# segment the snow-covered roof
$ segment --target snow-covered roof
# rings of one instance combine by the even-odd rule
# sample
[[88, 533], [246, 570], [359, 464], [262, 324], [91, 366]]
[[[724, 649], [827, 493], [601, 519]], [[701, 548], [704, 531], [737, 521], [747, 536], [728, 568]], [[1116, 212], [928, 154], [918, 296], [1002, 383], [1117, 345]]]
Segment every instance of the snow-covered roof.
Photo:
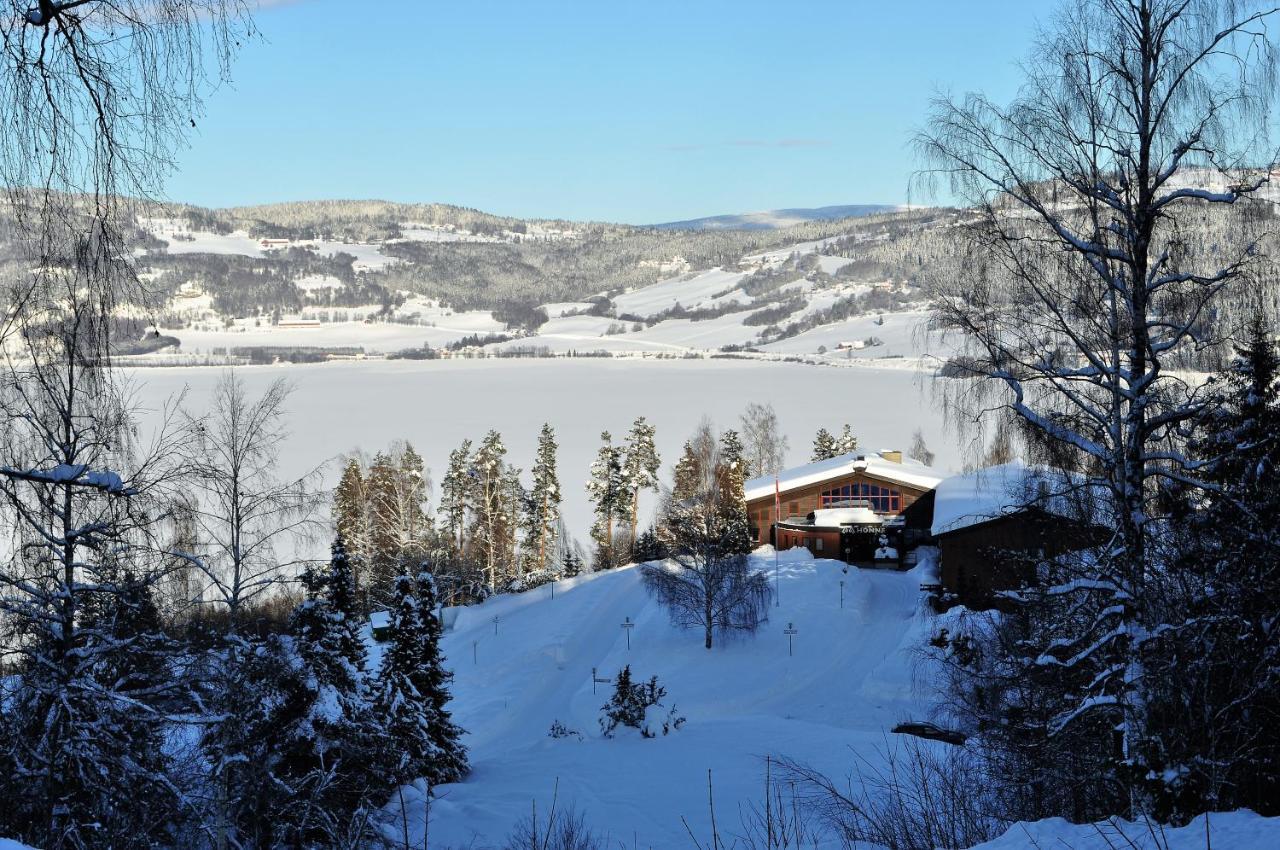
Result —
[[813, 512], [815, 526], [827, 527], [832, 526], [854, 524], [872, 524], [879, 525], [883, 523], [882, 518], [868, 507], [855, 507], [853, 508], [838, 508], [818, 509]]
[[[947, 478], [936, 487], [931, 533], [937, 535], [979, 524], [1020, 511], [1034, 503], [1038, 509], [1067, 514], [1070, 510], [1064, 491], [1071, 489], [1061, 477], [1040, 468], [1026, 466], [1020, 460]], [[1063, 483], [1055, 486], [1054, 477]]]
[[386, 611], [374, 611], [369, 616], [370, 624], [373, 629], [380, 629], [390, 627], [390, 612]]
[[[913, 458], [902, 456], [901, 462], [885, 459], [886, 451], [874, 453], [855, 452], [782, 471], [778, 477], [778, 486], [783, 493], [832, 479], [846, 477], [861, 473], [873, 478], [905, 486], [926, 490], [936, 487], [944, 478], [943, 474]], [[768, 475], [747, 480], [744, 486], [746, 500], [750, 501], [772, 496], [775, 484], [774, 476]]]

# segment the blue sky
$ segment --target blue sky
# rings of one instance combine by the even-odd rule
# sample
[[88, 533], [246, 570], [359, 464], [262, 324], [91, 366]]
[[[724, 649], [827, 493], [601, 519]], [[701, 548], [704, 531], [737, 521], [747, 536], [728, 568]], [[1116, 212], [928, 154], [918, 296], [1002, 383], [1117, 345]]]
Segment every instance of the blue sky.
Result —
[[981, 90], [1004, 99], [1017, 88], [1017, 62], [1027, 50], [1037, 20], [1050, 15], [1050, 0], [766, 2], [580, 0], [563, 2], [299, 0], [273, 3], [257, 15], [263, 38], [247, 45], [234, 66], [233, 83], [210, 96], [207, 112], [167, 187], [170, 198], [213, 206], [321, 198], [364, 198], [453, 203], [501, 214], [644, 223], [784, 207], [905, 202], [914, 162], [908, 145], [935, 91]]

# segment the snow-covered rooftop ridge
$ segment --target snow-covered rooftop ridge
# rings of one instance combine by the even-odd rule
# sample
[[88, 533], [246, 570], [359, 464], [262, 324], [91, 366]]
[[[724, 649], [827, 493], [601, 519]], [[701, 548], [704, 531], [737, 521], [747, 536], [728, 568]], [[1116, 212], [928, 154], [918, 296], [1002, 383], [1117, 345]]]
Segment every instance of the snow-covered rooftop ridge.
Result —
[[1034, 504], [1039, 509], [1065, 514], [1071, 511], [1069, 493], [1077, 489], [1080, 482], [1064, 479], [1062, 475], [1040, 467], [1028, 466], [1019, 460], [946, 478], [935, 489], [935, 500], [931, 533], [937, 535], [983, 523], [1021, 510]]
[[[935, 487], [945, 478], [943, 474], [913, 458], [903, 455], [900, 462], [885, 458], [889, 451], [876, 452], [855, 452], [781, 471], [777, 479], [779, 488], [784, 492], [818, 483], [830, 479], [864, 473], [870, 477], [906, 486], [927, 490]], [[771, 474], [747, 480], [744, 487], [745, 497], [749, 501], [769, 496], [774, 492], [775, 478]]]
[[836, 508], [818, 509], [813, 512], [815, 526], [824, 527], [852, 524], [883, 524], [882, 518], [868, 507], [855, 507], [851, 508]]

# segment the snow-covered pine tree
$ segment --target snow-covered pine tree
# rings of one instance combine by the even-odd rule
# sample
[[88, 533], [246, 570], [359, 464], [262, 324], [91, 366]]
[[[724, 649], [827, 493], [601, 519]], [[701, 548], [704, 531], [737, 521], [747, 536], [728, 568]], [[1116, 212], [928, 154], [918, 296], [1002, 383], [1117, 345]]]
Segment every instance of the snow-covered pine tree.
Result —
[[363, 465], [357, 457], [349, 457], [344, 466], [342, 475], [333, 493], [333, 515], [336, 532], [346, 542], [350, 555], [367, 564], [370, 552], [370, 500], [367, 492]]
[[364, 675], [366, 656], [356, 609], [349, 561], [340, 538], [334, 542], [329, 568], [321, 573], [309, 565], [301, 579], [306, 595], [289, 619], [288, 640], [275, 645], [282, 657], [274, 662], [280, 669], [280, 685], [287, 695], [275, 708], [284, 715], [265, 719], [281, 725], [279, 741], [283, 749], [276, 776], [289, 788], [304, 795], [312, 810], [299, 816], [307, 818], [290, 840], [304, 843], [331, 841], [336, 831], [347, 827], [357, 810], [384, 802], [381, 798], [391, 787], [387, 777], [379, 776], [376, 756], [381, 735], [372, 712], [368, 683]]
[[369, 517], [369, 541], [364, 589], [369, 597], [381, 603], [387, 600], [392, 582], [399, 569], [399, 506], [397, 496], [397, 469], [389, 453], [379, 451], [374, 457], [369, 467], [366, 482]]
[[810, 459], [812, 463], [833, 458], [839, 454], [835, 437], [824, 427], [820, 427], [816, 434]]
[[520, 479], [521, 470], [512, 465], [507, 465], [503, 478], [503, 494], [506, 501], [506, 511], [508, 530], [505, 538], [506, 546], [502, 558], [505, 568], [504, 584], [509, 585], [513, 580], [524, 579], [524, 564], [519, 556], [518, 540], [521, 519], [525, 511], [529, 496]]
[[447, 707], [451, 695], [448, 687], [454, 675], [445, 667], [439, 644], [443, 629], [438, 612], [438, 596], [434, 579], [428, 572], [420, 572], [417, 579], [418, 609], [423, 628], [414, 683], [418, 691], [425, 698], [429, 711], [429, 725], [436, 757], [426, 776], [432, 786], [461, 780], [469, 770], [466, 747], [460, 742], [463, 730], [454, 723]]
[[476, 450], [471, 471], [472, 486], [471, 490], [472, 538], [476, 558], [491, 589], [503, 587], [515, 574], [514, 552], [515, 528], [518, 516], [518, 479], [513, 482], [512, 469], [505, 463], [506, 449], [498, 432], [490, 430]]
[[686, 441], [683, 447], [681, 457], [674, 466], [673, 473], [672, 498], [677, 501], [682, 501], [690, 497], [696, 492], [701, 475], [697, 456], [691, 441]]
[[361, 634], [362, 626], [355, 586], [351, 560], [346, 553], [344, 540], [338, 536], [333, 544], [328, 574], [324, 583], [330, 614], [334, 621], [333, 630], [336, 636], [338, 657], [352, 670], [351, 678], [357, 678], [364, 672], [367, 654]]
[[834, 440], [834, 446], [835, 456], [850, 454], [857, 451], [858, 443], [857, 437], [853, 433], [850, 425], [846, 423], [843, 426], [841, 432]]
[[394, 447], [393, 455], [397, 464], [397, 498], [399, 523], [397, 530], [399, 555], [402, 562], [419, 563], [424, 556], [434, 536], [434, 525], [429, 510], [432, 481], [422, 458], [408, 441]]
[[178, 436], [165, 432], [152, 458], [138, 459], [129, 451], [134, 420], [108, 370], [84, 359], [93, 348], [98, 306], [78, 302], [82, 291], [73, 287], [69, 301], [23, 330], [24, 358], [11, 363], [2, 388], [5, 439], [0, 442], [0, 505], [13, 533], [11, 550], [0, 566], [0, 636], [7, 658], [0, 709], [0, 830], [40, 847], [127, 846], [134, 842], [162, 842], [171, 836], [179, 800], [162, 745], [167, 715], [158, 709], [166, 697], [155, 665], [168, 663], [148, 597], [163, 558], [147, 546], [155, 517], [165, 509], [153, 489], [154, 476], [169, 476], [166, 459], [176, 453]]
[[525, 502], [524, 521], [523, 559], [527, 571], [541, 573], [560, 570], [554, 557], [559, 533], [561, 493], [557, 470], [557, 444], [551, 424], [544, 424], [539, 435], [535, 459], [532, 469], [532, 484]]
[[626, 516], [629, 506], [627, 497], [629, 493], [623, 478], [620, 449], [613, 445], [611, 434], [605, 430], [601, 435], [602, 444], [592, 465], [586, 489], [594, 506], [595, 520], [591, 529], [591, 535], [596, 544], [595, 564], [597, 569], [608, 569], [618, 565], [614, 536], [615, 523], [621, 516]]
[[378, 758], [379, 767], [394, 785], [406, 784], [417, 778], [426, 777], [437, 759], [438, 754], [432, 737], [431, 710], [415, 679], [419, 677], [423, 646], [426, 636], [414, 582], [407, 574], [400, 574], [394, 583], [390, 622], [390, 638], [374, 685], [373, 714], [384, 735]]
[[1180, 821], [1204, 811], [1246, 807], [1267, 815], [1280, 814], [1280, 743], [1269, 731], [1280, 721], [1280, 530], [1280, 490], [1275, 483], [1280, 464], [1280, 361], [1270, 326], [1260, 315], [1247, 326], [1247, 337], [1223, 374], [1209, 382], [1218, 403], [1209, 408], [1191, 449], [1206, 467], [1200, 478], [1209, 485], [1168, 543], [1177, 553], [1171, 575], [1178, 577], [1167, 592], [1167, 627], [1151, 637], [1149, 663], [1154, 693], [1149, 697], [1150, 711], [1161, 719], [1151, 736], [1160, 742], [1154, 794], [1159, 815]]
[[730, 551], [745, 554], [753, 549], [744, 490], [745, 478], [745, 463], [743, 446], [736, 431], [729, 429], [721, 433], [717, 470], [717, 485], [722, 491], [720, 503], [726, 525], [732, 530], [733, 544]]
[[562, 562], [562, 570], [564, 578], [572, 578], [582, 573], [583, 559], [571, 548], [566, 548], [563, 555]]
[[459, 556], [465, 551], [467, 518], [474, 482], [470, 475], [472, 442], [465, 439], [461, 446], [450, 453], [446, 472], [441, 482], [441, 491], [439, 509], [441, 519], [439, 525]]
[[627, 436], [622, 463], [623, 469], [623, 479], [628, 492], [630, 528], [633, 538], [639, 533], [639, 505], [641, 492], [645, 490], [657, 491], [659, 486], [660, 459], [655, 444], [656, 429], [641, 415], [634, 422]]

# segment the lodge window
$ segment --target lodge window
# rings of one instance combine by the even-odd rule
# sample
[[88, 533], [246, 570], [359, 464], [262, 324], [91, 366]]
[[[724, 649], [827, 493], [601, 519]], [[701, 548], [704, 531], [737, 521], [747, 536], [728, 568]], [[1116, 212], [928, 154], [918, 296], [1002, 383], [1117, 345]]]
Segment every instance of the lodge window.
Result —
[[823, 551], [824, 545], [824, 540], [821, 538], [815, 538], [815, 551]]
[[902, 508], [902, 496], [900, 491], [889, 486], [864, 482], [855, 482], [823, 492], [820, 499], [821, 507], [826, 508], [837, 506], [842, 502], [857, 501], [867, 501], [877, 513], [899, 513]]

